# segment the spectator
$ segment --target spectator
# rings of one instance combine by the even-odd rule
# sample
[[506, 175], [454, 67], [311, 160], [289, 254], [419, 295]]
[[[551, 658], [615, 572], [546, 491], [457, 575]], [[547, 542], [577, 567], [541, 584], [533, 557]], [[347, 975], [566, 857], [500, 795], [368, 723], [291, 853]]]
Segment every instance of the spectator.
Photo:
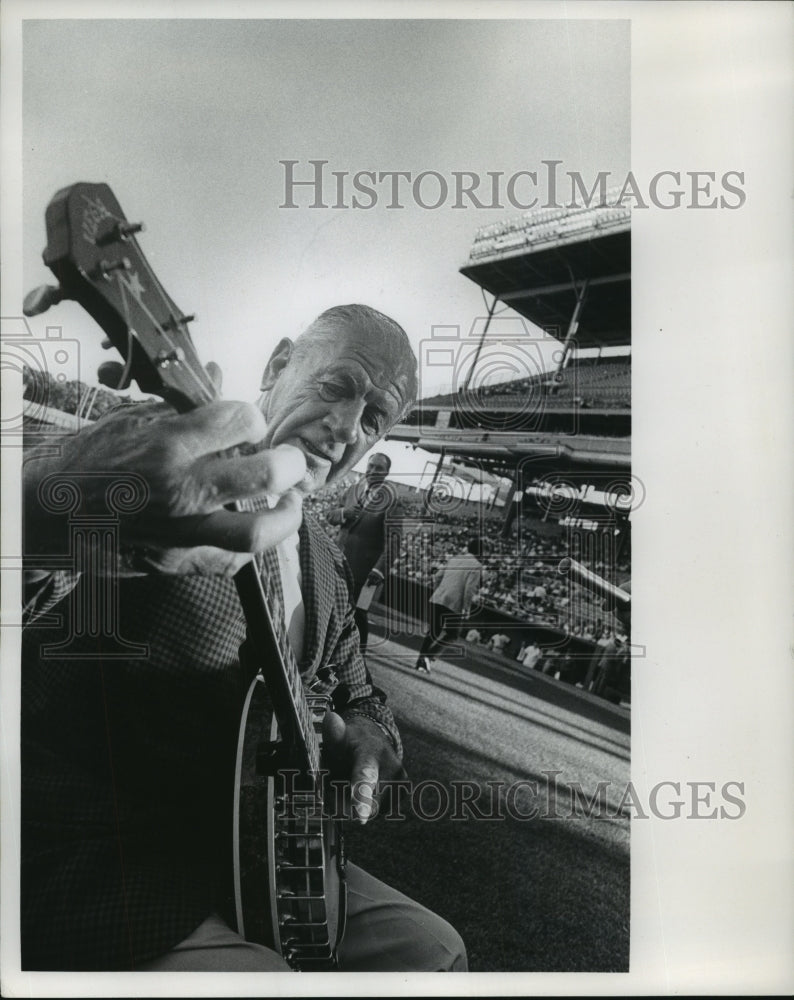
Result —
[[434, 580], [435, 588], [430, 598], [430, 627], [420, 649], [415, 669], [429, 673], [431, 662], [435, 654], [458, 637], [461, 630], [461, 620], [470, 614], [472, 604], [480, 585], [482, 566], [480, 559], [482, 552], [481, 538], [472, 537], [467, 544], [466, 552], [452, 557], [444, 568], [437, 573]]
[[[354, 583], [353, 600], [355, 604], [355, 620], [360, 634], [362, 654], [366, 651], [369, 630], [367, 608], [358, 606], [362, 590], [365, 585], [375, 586], [383, 581], [386, 569], [387, 520], [400, 518], [403, 513], [393, 487], [385, 482], [392, 463], [386, 454], [376, 453], [370, 457], [362, 480], [348, 490], [342, 505], [328, 513], [328, 522], [341, 526], [338, 541], [352, 571]], [[397, 546], [392, 543], [393, 551], [389, 553], [392, 559], [396, 558]]]
[[465, 637], [465, 641], [469, 643], [476, 644], [481, 643], [482, 638], [479, 630], [475, 628], [470, 628]]
[[558, 650], [552, 648], [548, 650], [547, 654], [541, 669], [544, 674], [556, 675], [558, 668], [558, 663], [560, 655]]
[[604, 691], [605, 687], [609, 684], [617, 673], [618, 659], [618, 647], [614, 636], [608, 635], [602, 649], [602, 654], [598, 662], [594, 679], [591, 686], [592, 692], [600, 696]]
[[535, 669], [541, 657], [541, 650], [534, 641], [526, 648], [522, 662], [524, 666], [530, 669]]
[[610, 642], [610, 631], [605, 628], [597, 642], [589, 663], [583, 686], [588, 691], [592, 689], [606, 648]]
[[505, 653], [510, 643], [510, 637], [503, 633], [497, 633], [492, 636], [488, 643], [489, 648], [496, 652]]

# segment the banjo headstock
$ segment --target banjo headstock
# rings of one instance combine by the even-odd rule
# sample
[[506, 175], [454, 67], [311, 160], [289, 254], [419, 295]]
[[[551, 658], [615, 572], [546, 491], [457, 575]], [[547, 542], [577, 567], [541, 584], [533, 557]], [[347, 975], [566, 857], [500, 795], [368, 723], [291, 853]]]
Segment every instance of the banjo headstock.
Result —
[[42, 257], [58, 279], [59, 287], [43, 286], [26, 295], [23, 310], [26, 316], [37, 315], [63, 299], [76, 299], [96, 321], [108, 336], [104, 346], [114, 346], [122, 356], [124, 366], [119, 389], [135, 380], [143, 392], [160, 395], [180, 410], [189, 410], [216, 397], [215, 389], [196, 353], [187, 325], [196, 317], [183, 314], [163, 288], [141, 250], [136, 237], [145, 227], [128, 221], [108, 184], [77, 183], [57, 192], [46, 209], [47, 245]]

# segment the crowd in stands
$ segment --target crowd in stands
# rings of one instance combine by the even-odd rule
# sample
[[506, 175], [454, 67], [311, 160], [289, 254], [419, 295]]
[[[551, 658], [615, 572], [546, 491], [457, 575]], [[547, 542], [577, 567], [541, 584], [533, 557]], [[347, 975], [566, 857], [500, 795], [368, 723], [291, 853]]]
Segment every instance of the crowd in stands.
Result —
[[[415, 412], [431, 411], [435, 408], [461, 407], [465, 411], [473, 406], [489, 409], [526, 409], [530, 400], [543, 400], [542, 406], [549, 408], [569, 408], [572, 404], [583, 409], [602, 408], [629, 408], [631, 403], [631, 360], [627, 354], [597, 358], [575, 359], [561, 373], [550, 372], [468, 389], [465, 394], [465, 402], [461, 403], [460, 394], [450, 394], [428, 397], [417, 404]], [[410, 418], [405, 421], [410, 424], [419, 420]]]
[[498, 397], [526, 400], [527, 393], [542, 391], [549, 402], [575, 401], [584, 407], [630, 405], [631, 391], [631, 366], [628, 356], [620, 355], [594, 359], [586, 359], [574, 362], [557, 374], [550, 373], [483, 387], [478, 391], [484, 399]]
[[[410, 519], [411, 531], [403, 531], [398, 554], [390, 568], [392, 574], [429, 587], [437, 571], [443, 567], [451, 556], [462, 551], [471, 535], [482, 535], [485, 544], [484, 569], [478, 604], [495, 608], [527, 624], [551, 625], [574, 637], [597, 641], [606, 629], [615, 630], [616, 622], [601, 600], [559, 574], [557, 568], [561, 559], [571, 554], [595, 573], [620, 580], [629, 577], [629, 567], [625, 557], [614, 566], [607, 566], [603, 558], [591, 558], [579, 551], [572, 551], [565, 533], [543, 534], [531, 527], [529, 518], [515, 525], [511, 537], [503, 538], [501, 532], [504, 509], [459, 510], [427, 513], [422, 495], [406, 490], [401, 497], [402, 513]], [[327, 521], [327, 515], [340, 501], [350, 483], [348, 479], [307, 500], [306, 505], [333, 538], [339, 530]]]

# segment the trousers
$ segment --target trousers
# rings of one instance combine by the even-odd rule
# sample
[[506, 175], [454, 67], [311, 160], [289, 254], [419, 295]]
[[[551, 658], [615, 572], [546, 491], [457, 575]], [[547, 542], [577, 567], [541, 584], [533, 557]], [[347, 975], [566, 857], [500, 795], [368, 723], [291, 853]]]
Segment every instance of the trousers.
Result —
[[[347, 863], [348, 904], [346, 931], [338, 952], [340, 972], [370, 971], [395, 972], [467, 971], [467, 961], [464, 943], [455, 929], [444, 919], [354, 865]], [[142, 971], [289, 971], [289, 966], [279, 954], [261, 945], [245, 941], [214, 913], [204, 921], [194, 932], [168, 952], [137, 967]]]
[[420, 648], [420, 655], [434, 656], [444, 647], [455, 642], [459, 637], [462, 630], [461, 614], [442, 605], [431, 602], [429, 606], [430, 619], [428, 632], [424, 639]]

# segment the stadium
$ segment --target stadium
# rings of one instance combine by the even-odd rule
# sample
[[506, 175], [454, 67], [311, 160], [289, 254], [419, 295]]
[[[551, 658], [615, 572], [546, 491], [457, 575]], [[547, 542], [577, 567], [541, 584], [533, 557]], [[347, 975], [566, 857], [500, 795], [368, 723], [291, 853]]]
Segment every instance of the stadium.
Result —
[[[618, 599], [630, 577], [630, 514], [643, 497], [631, 473], [630, 210], [610, 205], [533, 212], [479, 229], [460, 275], [480, 286], [487, 308], [468, 330], [435, 326], [421, 348], [422, 384], [447, 378], [448, 391], [425, 392], [388, 437], [428, 457], [421, 476], [388, 482], [401, 504], [402, 518], [388, 525], [390, 560], [382, 589], [369, 609], [371, 633], [367, 659], [375, 681], [386, 688], [406, 744], [406, 767], [414, 784], [410, 810], [395, 808], [376, 839], [351, 829], [347, 841], [358, 862], [449, 918], [468, 942], [472, 970], [625, 971], [628, 967], [629, 929], [628, 800], [631, 661], [642, 652], [630, 643], [628, 615]], [[55, 373], [53, 362], [26, 355], [24, 329], [19, 331], [26, 443], [35, 444], [79, 429], [127, 398]], [[428, 677], [411, 668], [427, 625], [434, 578], [473, 535], [485, 540], [482, 580], [464, 638], [441, 653]], [[330, 515], [355, 482], [355, 475], [307, 500], [308, 507], [334, 538], [339, 532]], [[478, 878], [457, 882], [461, 867], [479, 871]], [[406, 871], [406, 856], [418, 861]]]
[[[464, 534], [482, 534], [489, 546], [479, 612], [470, 619], [486, 645], [491, 634], [507, 633], [513, 657], [535, 640], [550, 654], [539, 666], [566, 682], [585, 686], [617, 704], [630, 701], [630, 660], [628, 639], [611, 603], [558, 571], [562, 558], [571, 557], [618, 588], [630, 577], [630, 512], [641, 499], [641, 489], [631, 476], [630, 255], [630, 212], [608, 200], [603, 207], [542, 210], [478, 230], [462, 274], [478, 285], [490, 301], [485, 318], [463, 336], [458, 328], [435, 327], [423, 346], [422, 373], [445, 368], [456, 391], [423, 397], [389, 436], [438, 457], [419, 487], [401, 487], [403, 506], [411, 510], [410, 529], [401, 531], [401, 544], [385, 593], [385, 604], [396, 613], [423, 618], [432, 578]], [[620, 635], [618, 655], [595, 679], [589, 667], [610, 637]], [[321, 511], [334, 497], [316, 501]]]
[[[460, 273], [482, 289], [486, 312], [463, 336], [458, 328], [435, 327], [422, 347], [421, 374], [440, 369], [448, 375], [449, 391], [424, 394], [389, 436], [431, 456], [418, 485], [392, 483], [408, 515], [396, 529], [399, 542], [379, 604], [369, 613], [375, 632], [367, 660], [390, 692], [408, 746], [406, 765], [414, 783], [468, 779], [478, 788], [477, 808], [488, 810], [495, 779], [526, 784], [522, 808], [533, 813], [532, 790], [553, 795], [567, 821], [524, 823], [515, 815], [500, 823], [443, 821], [423, 824], [414, 816], [389, 826], [378, 847], [356, 835], [352, 848], [389, 880], [445, 909], [471, 942], [473, 969], [618, 971], [628, 969], [629, 860], [628, 839], [629, 808], [617, 789], [628, 780], [632, 660], [643, 653], [630, 642], [630, 622], [614, 600], [562, 570], [571, 559], [601, 580], [625, 592], [630, 576], [630, 513], [642, 500], [642, 486], [631, 474], [631, 336], [630, 211], [621, 206], [535, 211], [479, 230]], [[427, 679], [413, 678], [411, 665], [426, 625], [434, 576], [474, 533], [487, 541], [479, 603], [464, 625], [465, 640], [444, 653]], [[611, 820], [576, 813], [582, 794], [614, 808]], [[313, 500], [314, 512], [322, 519], [341, 500], [342, 486]], [[477, 870], [478, 878], [458, 884], [455, 871]], [[404, 857], [423, 859], [406, 880]]]

